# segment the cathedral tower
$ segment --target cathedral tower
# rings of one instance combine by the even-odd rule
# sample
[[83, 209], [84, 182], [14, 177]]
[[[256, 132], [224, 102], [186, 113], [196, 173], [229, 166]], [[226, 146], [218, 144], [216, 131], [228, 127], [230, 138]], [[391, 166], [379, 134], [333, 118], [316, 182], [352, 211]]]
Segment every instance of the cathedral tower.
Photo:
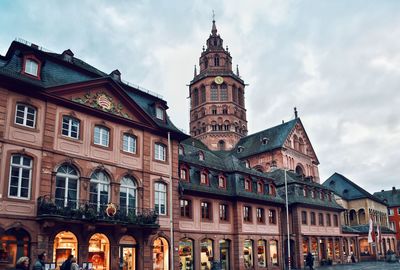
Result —
[[232, 58], [227, 48], [223, 49], [223, 41], [217, 31], [215, 20], [213, 20], [211, 33], [207, 41], [207, 47], [203, 49], [199, 61], [200, 70], [198, 74], [195, 66], [194, 77], [189, 86], [189, 91], [191, 103], [190, 114], [190, 135], [200, 140], [212, 150], [229, 150], [233, 148], [239, 139], [247, 135], [247, 128], [246, 111], [244, 103], [244, 91], [245, 85], [243, 80], [239, 76], [239, 72], [237, 67], [236, 74], [232, 71]]

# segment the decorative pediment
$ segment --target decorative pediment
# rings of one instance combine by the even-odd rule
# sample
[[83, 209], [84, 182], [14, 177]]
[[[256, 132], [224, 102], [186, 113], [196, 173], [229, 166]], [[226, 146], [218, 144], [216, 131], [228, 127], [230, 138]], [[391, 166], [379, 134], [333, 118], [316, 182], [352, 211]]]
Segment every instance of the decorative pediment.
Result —
[[285, 147], [289, 149], [293, 149], [294, 150], [310, 157], [316, 161], [318, 163], [318, 159], [306, 132], [300, 120], [295, 124], [295, 125], [287, 137], [285, 141]]

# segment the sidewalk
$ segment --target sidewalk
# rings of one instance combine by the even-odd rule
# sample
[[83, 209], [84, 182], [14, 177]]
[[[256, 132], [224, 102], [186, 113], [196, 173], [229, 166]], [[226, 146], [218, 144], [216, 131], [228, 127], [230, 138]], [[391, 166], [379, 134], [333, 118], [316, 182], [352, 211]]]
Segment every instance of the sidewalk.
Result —
[[372, 261], [370, 262], [362, 262], [351, 264], [340, 264], [332, 266], [323, 266], [315, 268], [315, 269], [322, 270], [384, 270], [399, 270], [400, 268], [400, 263], [392, 263], [382, 262]]

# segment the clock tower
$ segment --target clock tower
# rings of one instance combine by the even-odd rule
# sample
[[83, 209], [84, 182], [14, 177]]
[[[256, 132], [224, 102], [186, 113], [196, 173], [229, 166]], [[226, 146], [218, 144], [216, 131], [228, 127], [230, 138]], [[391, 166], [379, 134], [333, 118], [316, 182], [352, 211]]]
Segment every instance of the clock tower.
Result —
[[232, 70], [232, 59], [227, 46], [224, 50], [223, 41], [217, 31], [215, 20], [213, 20], [211, 33], [207, 41], [206, 48], [203, 48], [199, 61], [199, 65], [200, 69], [198, 74], [196, 66], [194, 72], [194, 77], [189, 86], [190, 104], [190, 135], [200, 140], [212, 150], [229, 150], [233, 148], [240, 138], [247, 135], [247, 128], [246, 111], [244, 103], [244, 90], [245, 86], [244, 81], [240, 78], [238, 68], [235, 74]]

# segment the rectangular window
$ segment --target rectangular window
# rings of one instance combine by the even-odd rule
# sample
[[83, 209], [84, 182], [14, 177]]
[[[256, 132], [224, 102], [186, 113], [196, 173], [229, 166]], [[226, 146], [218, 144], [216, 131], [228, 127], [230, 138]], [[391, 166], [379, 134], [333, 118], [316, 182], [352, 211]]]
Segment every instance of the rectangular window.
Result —
[[218, 184], [219, 188], [225, 188], [225, 178], [223, 176], [219, 176], [219, 180]]
[[164, 120], [164, 110], [162, 108], [158, 107], [156, 107], [156, 118], [161, 119], [159, 120]]
[[156, 182], [155, 185], [155, 191], [154, 195], [155, 203], [155, 211], [160, 215], [166, 215], [167, 211], [166, 212], [167, 206], [167, 188], [166, 184], [160, 182]]
[[327, 226], [331, 226], [331, 215], [330, 214], [326, 214], [326, 222]]
[[63, 116], [62, 121], [62, 135], [67, 137], [75, 139], [79, 139], [79, 135], [80, 121], [72, 117], [67, 116]]
[[339, 226], [338, 217], [338, 215], [334, 214], [336, 215], [333, 215], [334, 222], [334, 226], [337, 227]]
[[399, 216], [400, 214], [400, 208], [397, 208], [397, 212]]
[[315, 212], [311, 212], [310, 219], [311, 225], [316, 225], [316, 217]]
[[36, 109], [30, 106], [23, 104], [17, 104], [16, 107], [15, 123], [19, 125], [28, 127], [33, 128], [35, 127], [36, 117]]
[[395, 209], [391, 208], [389, 210], [389, 216], [393, 216], [394, 214], [394, 210]]
[[219, 207], [219, 217], [221, 221], [228, 221], [228, 206], [224, 204], [220, 204]]
[[200, 176], [200, 184], [208, 184], [208, 180], [207, 173], [203, 172], [202, 172]]
[[211, 204], [207, 202], [201, 202], [201, 218], [204, 219], [211, 219], [211, 213], [210, 215], [211, 208]]
[[30, 59], [27, 59], [25, 63], [25, 73], [32, 75], [36, 77], [38, 76], [38, 66], [39, 66], [37, 62]]
[[184, 199], [180, 200], [180, 209], [181, 217], [184, 217], [191, 218], [191, 201], [189, 200]]
[[270, 208], [269, 213], [269, 223], [272, 224], [276, 224], [277, 220], [276, 219], [276, 212], [275, 210], [271, 210]]
[[262, 223], [264, 223], [264, 218], [265, 220], [264, 213], [264, 209], [262, 208], [257, 208], [257, 222]]
[[123, 151], [130, 153], [136, 153], [136, 137], [132, 135], [128, 134], [124, 134], [123, 137]]
[[306, 211], [302, 211], [301, 213], [302, 223], [303, 225], [307, 225], [308, 224], [307, 217], [307, 212]]
[[155, 159], [161, 161], [166, 161], [166, 147], [164, 145], [157, 143], [155, 145]]
[[110, 146], [109, 145], [109, 140], [110, 132], [108, 128], [101, 126], [95, 126], [94, 133], [94, 144], [106, 147]]
[[324, 226], [324, 221], [323, 214], [321, 213], [318, 214], [319, 220], [319, 226]]
[[32, 174], [32, 159], [28, 157], [20, 155], [11, 155], [9, 185], [9, 197], [29, 199], [30, 195], [30, 191]]
[[243, 209], [243, 220], [246, 222], [251, 222], [251, 207], [247, 206], [244, 206]]
[[218, 91], [217, 86], [211, 86], [211, 91], [210, 95], [211, 101], [217, 101], [218, 99]]
[[225, 84], [225, 87], [221, 86], [220, 93], [220, 97], [222, 101], [227, 101], [228, 99], [228, 92]]

